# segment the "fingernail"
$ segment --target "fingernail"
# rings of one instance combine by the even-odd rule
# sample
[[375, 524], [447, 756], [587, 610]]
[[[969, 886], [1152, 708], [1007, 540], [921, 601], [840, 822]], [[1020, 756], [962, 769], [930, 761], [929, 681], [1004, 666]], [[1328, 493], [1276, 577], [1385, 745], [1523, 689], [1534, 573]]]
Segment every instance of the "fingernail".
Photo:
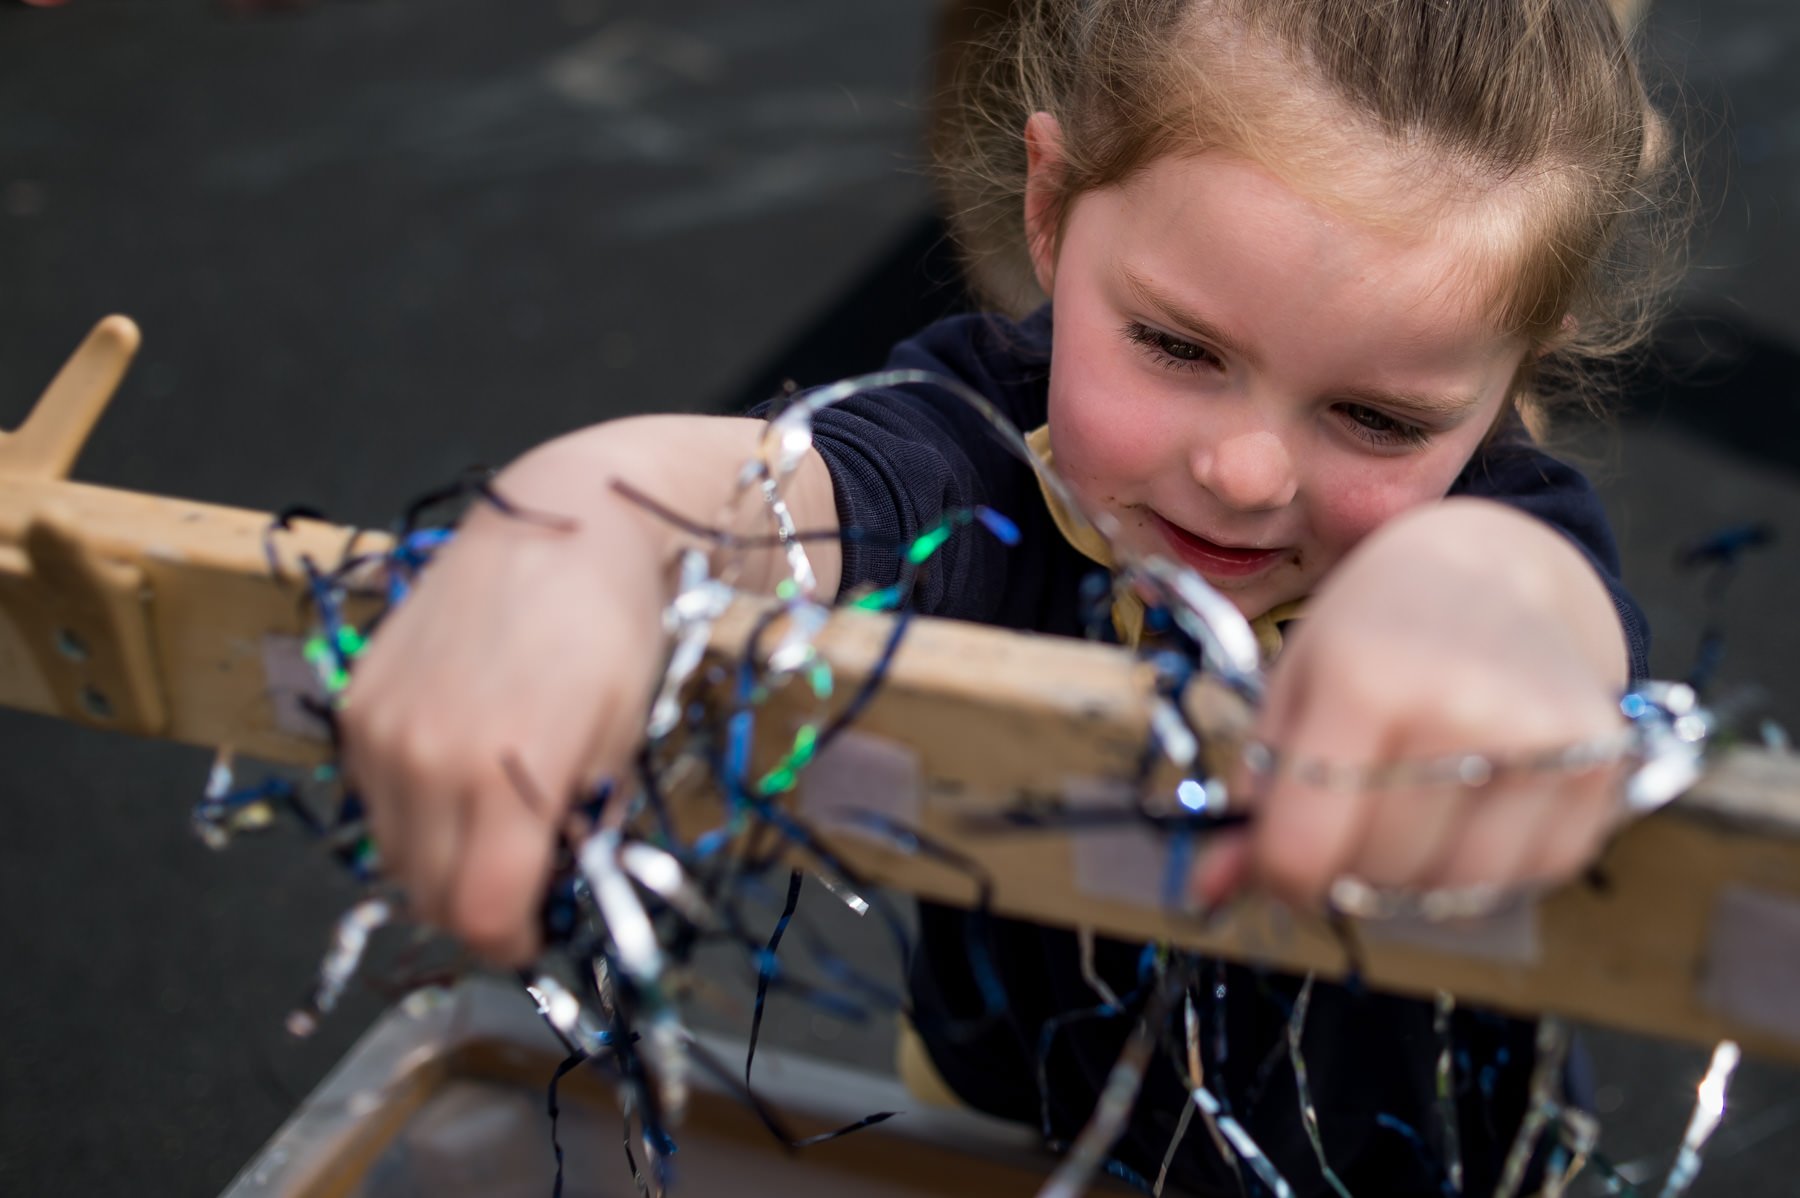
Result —
[[1201, 848], [1189, 878], [1189, 896], [1204, 908], [1217, 906], [1233, 897], [1244, 885], [1248, 878], [1250, 857], [1248, 835], [1239, 831], [1215, 832]]

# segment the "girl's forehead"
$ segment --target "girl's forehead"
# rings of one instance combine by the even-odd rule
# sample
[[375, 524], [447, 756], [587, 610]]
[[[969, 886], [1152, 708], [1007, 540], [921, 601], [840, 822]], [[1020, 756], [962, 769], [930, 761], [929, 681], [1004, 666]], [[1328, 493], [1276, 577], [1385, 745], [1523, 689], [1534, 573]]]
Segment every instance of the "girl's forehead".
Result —
[[[1257, 164], [1226, 153], [1160, 159], [1126, 185], [1084, 197], [1072, 217], [1070, 250], [1081, 257], [1073, 272], [1094, 279], [1122, 304], [1172, 330], [1213, 342], [1252, 366], [1273, 369], [1306, 386], [1409, 378], [1408, 390], [1488, 391], [1505, 385], [1523, 357], [1525, 343], [1502, 330], [1491, 316], [1486, 271], [1473, 265], [1483, 250], [1464, 223], [1443, 217], [1410, 225], [1364, 223], [1301, 194]], [[1081, 283], [1058, 278], [1058, 288]]]
[[1385, 162], [1373, 155], [1342, 155], [1338, 189], [1322, 195], [1316, 171], [1286, 172], [1233, 151], [1218, 148], [1157, 158], [1117, 187], [1122, 243], [1182, 274], [1184, 262], [1198, 269], [1223, 257], [1269, 281], [1307, 289], [1359, 285], [1385, 291], [1396, 303], [1430, 305], [1439, 317], [1500, 334], [1496, 317], [1527, 233], [1519, 198], [1496, 189], [1482, 195], [1461, 179], [1434, 179], [1400, 154]]

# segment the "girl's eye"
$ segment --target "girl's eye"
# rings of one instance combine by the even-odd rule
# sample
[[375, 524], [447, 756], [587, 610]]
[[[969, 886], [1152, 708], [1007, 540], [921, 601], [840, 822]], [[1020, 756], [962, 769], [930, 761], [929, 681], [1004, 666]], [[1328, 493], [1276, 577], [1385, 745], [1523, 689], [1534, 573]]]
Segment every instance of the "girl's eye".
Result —
[[1201, 344], [1185, 341], [1138, 322], [1132, 321], [1125, 324], [1124, 333], [1128, 340], [1141, 347], [1160, 365], [1176, 370], [1223, 369], [1223, 363], [1219, 356]]
[[1423, 427], [1398, 420], [1378, 410], [1359, 404], [1343, 404], [1338, 409], [1353, 435], [1377, 445], [1385, 447], [1416, 447], [1430, 440], [1430, 432]]

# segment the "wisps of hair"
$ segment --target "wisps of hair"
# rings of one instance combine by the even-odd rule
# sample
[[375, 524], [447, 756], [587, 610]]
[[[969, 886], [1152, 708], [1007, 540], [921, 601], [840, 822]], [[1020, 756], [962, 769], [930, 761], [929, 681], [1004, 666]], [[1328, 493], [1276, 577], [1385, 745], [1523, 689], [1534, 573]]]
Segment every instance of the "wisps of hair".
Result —
[[1063, 166], [1054, 209], [1059, 219], [1085, 191], [1121, 182], [1165, 154], [1226, 147], [1326, 196], [1342, 181], [1317, 176], [1334, 160], [1307, 150], [1341, 143], [1344, 129], [1367, 134], [1473, 200], [1514, 215], [1486, 280], [1498, 324], [1532, 346], [1515, 391], [1530, 417], [1551, 399], [1599, 407], [1595, 367], [1642, 345], [1680, 268], [1693, 207], [1682, 142], [1645, 87], [1619, 12], [1600, 0], [967, 0], [945, 31], [933, 128], [933, 152], [959, 244], [986, 302], [1017, 313], [1042, 301], [1029, 268], [1023, 220], [1026, 159], [1021, 131], [1031, 112], [1048, 111], [1061, 125]]

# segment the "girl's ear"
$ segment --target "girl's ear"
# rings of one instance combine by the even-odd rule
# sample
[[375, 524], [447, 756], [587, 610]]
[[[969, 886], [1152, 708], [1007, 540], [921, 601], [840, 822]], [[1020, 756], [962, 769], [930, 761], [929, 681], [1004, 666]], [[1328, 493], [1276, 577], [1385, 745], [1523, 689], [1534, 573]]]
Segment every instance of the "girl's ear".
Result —
[[1057, 243], [1063, 169], [1062, 138], [1059, 122], [1051, 114], [1039, 111], [1029, 116], [1024, 131], [1027, 159], [1024, 221], [1028, 250], [1037, 282], [1046, 296], [1052, 295]]

